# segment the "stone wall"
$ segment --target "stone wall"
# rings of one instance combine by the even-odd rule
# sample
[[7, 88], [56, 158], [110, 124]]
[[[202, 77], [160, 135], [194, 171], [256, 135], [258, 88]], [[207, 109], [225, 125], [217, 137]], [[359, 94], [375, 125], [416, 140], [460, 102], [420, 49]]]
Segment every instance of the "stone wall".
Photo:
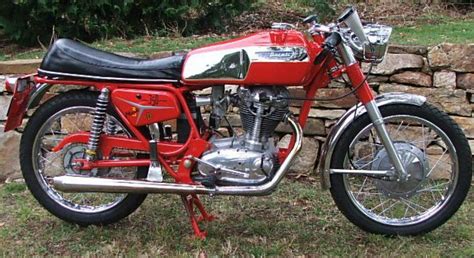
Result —
[[[430, 102], [448, 113], [463, 129], [468, 138], [472, 149], [474, 149], [474, 120], [472, 113], [474, 106], [474, 44], [463, 45], [443, 44], [431, 48], [416, 46], [390, 46], [389, 53], [383, 62], [371, 70], [373, 75], [369, 80], [370, 84], [375, 92], [380, 94], [388, 92], [404, 92], [418, 94], [426, 96]], [[293, 167], [291, 172], [303, 176], [310, 174], [314, 169], [321, 146], [331, 128], [342, 114], [357, 102], [356, 97], [350, 96], [340, 100], [329, 102], [314, 102], [310, 113], [308, 122], [304, 129], [305, 136], [302, 151]], [[0, 132], [0, 182], [13, 179], [19, 178], [18, 152], [19, 134], [15, 132], [3, 133], [3, 124], [5, 120], [5, 115], [11, 96], [4, 92], [4, 86], [5, 74], [1, 76], [1, 73], [22, 73], [32, 71], [32, 65], [28, 66], [28, 62], [21, 61], [17, 63], [0, 63]], [[351, 91], [340, 81], [333, 81], [328, 88], [322, 89], [318, 93], [318, 97], [335, 97]], [[280, 147], [288, 143], [290, 128], [281, 124], [276, 130], [281, 137]], [[240, 127], [238, 108], [233, 108], [227, 117], [233, 126]], [[295, 101], [291, 103], [291, 110], [297, 115], [301, 102]], [[299, 88], [290, 88], [292, 95], [301, 96], [305, 93]], [[204, 90], [198, 94], [209, 94], [210, 90]], [[236, 86], [227, 86], [230, 90], [235, 90]], [[11, 67], [14, 65], [21, 68], [16, 70]], [[368, 66], [364, 66], [364, 70], [368, 71]], [[39, 61], [33, 61], [37, 65]]]

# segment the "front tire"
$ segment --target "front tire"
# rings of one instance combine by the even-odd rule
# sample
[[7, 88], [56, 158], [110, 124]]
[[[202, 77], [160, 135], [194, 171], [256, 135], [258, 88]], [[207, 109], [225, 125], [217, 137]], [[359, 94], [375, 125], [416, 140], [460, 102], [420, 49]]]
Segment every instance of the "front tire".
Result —
[[[404, 165], [409, 168], [411, 178], [405, 182], [397, 182], [365, 175], [335, 174], [330, 175], [332, 197], [340, 210], [350, 221], [365, 231], [387, 235], [416, 235], [431, 231], [445, 223], [458, 209], [467, 195], [471, 182], [472, 175], [471, 166], [471, 150], [461, 129], [449, 116], [429, 104], [425, 103], [421, 106], [399, 104], [384, 106], [380, 108], [386, 127], [399, 154], [405, 161]], [[391, 169], [392, 167], [384, 149], [374, 130], [367, 113], [355, 120], [342, 135], [335, 149], [331, 163], [331, 168], [358, 169]]]
[[[104, 225], [113, 223], [127, 216], [136, 210], [146, 198], [146, 194], [136, 194], [64, 193], [55, 190], [50, 181], [52, 177], [61, 175], [65, 173], [71, 173], [85, 175], [93, 172], [83, 171], [74, 171], [69, 165], [67, 160], [73, 160], [74, 155], [80, 155], [85, 146], [79, 144], [66, 146], [60, 153], [55, 153], [50, 150], [63, 138], [68, 134], [80, 131], [88, 131], [91, 125], [91, 113], [95, 107], [98, 95], [94, 92], [80, 91], [72, 91], [55, 97], [40, 107], [29, 120], [21, 138], [20, 151], [20, 164], [25, 181], [29, 189], [38, 202], [52, 214], [66, 221], [84, 226], [91, 225]], [[118, 170], [114, 168], [104, 171], [95, 171], [93, 176], [108, 174], [133, 176], [133, 178], [146, 178], [147, 168], [142, 167], [131, 171]], [[121, 124], [114, 111], [110, 108], [107, 112], [107, 119], [114, 119], [121, 128], [119, 132], [129, 136], [127, 131]]]

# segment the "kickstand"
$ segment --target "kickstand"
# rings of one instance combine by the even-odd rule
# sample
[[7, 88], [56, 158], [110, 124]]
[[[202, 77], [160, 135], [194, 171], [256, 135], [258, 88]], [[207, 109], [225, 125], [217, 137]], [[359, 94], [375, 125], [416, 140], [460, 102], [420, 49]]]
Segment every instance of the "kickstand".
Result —
[[[192, 194], [188, 195], [180, 195], [191, 222], [192, 227], [194, 231], [195, 236], [201, 239], [205, 239], [207, 235], [207, 232], [200, 229], [198, 223], [205, 220], [206, 221], [211, 221], [215, 219], [215, 217], [207, 213], [203, 205], [196, 194]], [[201, 214], [197, 219], [194, 209], [195, 205]]]

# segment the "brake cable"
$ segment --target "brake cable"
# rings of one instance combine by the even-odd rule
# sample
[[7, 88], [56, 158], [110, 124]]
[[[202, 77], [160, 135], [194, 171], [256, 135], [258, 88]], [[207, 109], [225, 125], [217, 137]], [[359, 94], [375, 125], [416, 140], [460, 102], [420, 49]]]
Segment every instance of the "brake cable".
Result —
[[[335, 97], [331, 98], [315, 98], [295, 97], [291, 96], [287, 97], [280, 97], [280, 99], [298, 100], [311, 101], [317, 101], [324, 102], [338, 100], [346, 97], [350, 95], [355, 93], [359, 88], [363, 86], [363, 84], [367, 81], [370, 74], [372, 70], [374, 63], [370, 63], [370, 66], [367, 74], [362, 82], [356, 87], [354, 87], [351, 91], [340, 96]], [[347, 82], [343, 76], [341, 76], [346, 86], [350, 86], [349, 82]], [[327, 62], [326, 60], [323, 66], [325, 66]]]

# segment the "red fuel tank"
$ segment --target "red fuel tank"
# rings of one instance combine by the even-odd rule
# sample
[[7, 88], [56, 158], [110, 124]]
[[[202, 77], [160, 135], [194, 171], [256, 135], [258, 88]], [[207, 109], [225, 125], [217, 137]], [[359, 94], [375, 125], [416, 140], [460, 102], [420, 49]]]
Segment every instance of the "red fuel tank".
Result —
[[271, 30], [256, 33], [245, 37], [222, 42], [194, 50], [188, 53], [183, 67], [182, 80], [185, 84], [198, 85], [221, 84], [258, 85], [277, 85], [294, 86], [303, 85], [309, 81], [313, 67], [312, 60], [320, 50], [319, 46], [308, 41], [304, 34], [295, 30]]
[[120, 89], [112, 91], [112, 102], [133, 126], [141, 126], [178, 118], [180, 114], [180, 107], [176, 98], [172, 93], [164, 91], [156, 91], [129, 89]]

